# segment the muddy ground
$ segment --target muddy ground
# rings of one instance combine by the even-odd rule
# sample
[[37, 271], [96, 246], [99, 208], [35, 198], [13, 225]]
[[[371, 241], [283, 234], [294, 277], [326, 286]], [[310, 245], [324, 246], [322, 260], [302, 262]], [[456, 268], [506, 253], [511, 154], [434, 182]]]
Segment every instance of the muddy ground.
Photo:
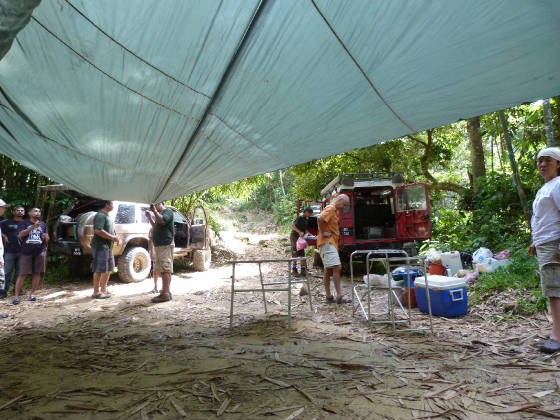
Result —
[[[467, 316], [454, 319], [435, 318], [433, 333], [394, 333], [388, 325], [368, 326], [359, 314], [354, 317], [351, 305], [326, 304], [319, 271], [310, 272], [314, 310], [309, 310], [308, 296], [299, 296], [299, 286], [294, 286], [292, 294], [293, 310], [292, 329], [287, 328], [287, 292], [267, 293], [268, 314], [264, 313], [261, 293], [236, 294], [233, 328], [229, 328], [231, 267], [224, 262], [229, 259], [284, 257], [286, 244], [265, 220], [257, 226], [245, 226], [242, 220], [225, 232], [221, 248], [214, 254], [219, 261], [209, 272], [197, 273], [186, 270], [174, 276], [172, 283], [173, 301], [162, 304], [149, 304], [152, 279], [136, 284], [110, 283], [111, 300], [91, 300], [89, 284], [55, 287], [46, 285], [35, 303], [25, 301], [17, 307], [0, 300], [0, 311], [8, 313], [10, 318], [0, 320], [0, 419], [51, 419], [248, 418], [309, 419], [368, 418], [407, 419], [426, 418], [489, 419], [560, 418], [560, 369], [558, 356], [546, 356], [537, 351], [550, 326], [547, 315], [502, 320], [497, 302], [472, 308]], [[235, 287], [254, 287], [259, 283], [256, 267], [245, 266], [235, 274], [240, 279]], [[286, 278], [286, 265], [276, 263], [263, 266], [266, 282]], [[429, 318], [414, 309], [413, 324], [427, 326]], [[345, 283], [345, 293], [350, 296], [350, 284]], [[385, 301], [376, 297], [376, 305]]]

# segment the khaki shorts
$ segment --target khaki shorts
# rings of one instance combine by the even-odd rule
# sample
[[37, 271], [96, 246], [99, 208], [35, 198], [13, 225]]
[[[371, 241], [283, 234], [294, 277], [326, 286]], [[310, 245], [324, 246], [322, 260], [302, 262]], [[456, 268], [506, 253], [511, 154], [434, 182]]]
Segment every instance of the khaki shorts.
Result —
[[334, 245], [330, 243], [326, 243], [319, 247], [320, 254], [324, 268], [328, 268], [341, 265], [341, 263], [338, 251]]
[[30, 255], [21, 254], [19, 258], [19, 275], [26, 275], [36, 273], [44, 273], [46, 268], [46, 251], [36, 256]]
[[539, 263], [542, 293], [546, 297], [560, 297], [560, 255], [559, 250], [560, 240], [556, 240], [541, 244], [536, 246], [537, 254], [537, 258]]
[[166, 273], [173, 273], [173, 258], [174, 244], [169, 244], [171, 245], [157, 246], [154, 247], [155, 251], [155, 258], [154, 271], [161, 274]]

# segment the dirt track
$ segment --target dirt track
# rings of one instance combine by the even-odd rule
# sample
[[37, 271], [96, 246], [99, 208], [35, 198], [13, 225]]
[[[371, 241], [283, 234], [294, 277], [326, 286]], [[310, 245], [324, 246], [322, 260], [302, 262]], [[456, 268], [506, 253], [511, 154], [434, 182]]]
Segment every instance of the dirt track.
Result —
[[[416, 418], [503, 419], [560, 417], [560, 370], [557, 357], [542, 356], [536, 348], [546, 336], [547, 317], [496, 322], [478, 307], [467, 316], [453, 320], [437, 319], [434, 334], [393, 334], [388, 326], [368, 327], [360, 317], [353, 317], [351, 306], [325, 305], [319, 273], [312, 277], [314, 312], [310, 312], [306, 296], [300, 298], [297, 287], [293, 290], [294, 318], [291, 331], [286, 328], [286, 293], [268, 294], [269, 315], [264, 314], [260, 293], [237, 295], [234, 328], [229, 330], [230, 267], [221, 266], [204, 273], [183, 272], [172, 281], [173, 301], [155, 306], [148, 303], [151, 280], [136, 285], [111, 285], [112, 299], [105, 301], [91, 300], [86, 286], [49, 298], [61, 289], [44, 289], [36, 303], [25, 302], [17, 307], [2, 303], [0, 310], [11, 315], [0, 322], [1, 373], [0, 418], [44, 419], [57, 418], [103, 419], [108, 418], [285, 418]], [[245, 235], [237, 233], [226, 240], [234, 250], [248, 257], [284, 256], [278, 236]], [[270, 264], [265, 267], [265, 279], [280, 279], [286, 267]], [[256, 285], [256, 272], [246, 270], [238, 286]], [[416, 311], [415, 318], [425, 324], [427, 318]]]

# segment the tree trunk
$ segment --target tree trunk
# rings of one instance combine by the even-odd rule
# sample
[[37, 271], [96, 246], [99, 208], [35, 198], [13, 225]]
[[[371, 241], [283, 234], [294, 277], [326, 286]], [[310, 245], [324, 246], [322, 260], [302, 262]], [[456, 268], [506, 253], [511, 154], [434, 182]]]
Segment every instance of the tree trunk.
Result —
[[546, 143], [548, 147], [553, 147], [558, 145], [555, 140], [554, 136], [553, 125], [553, 121], [550, 103], [550, 99], [545, 99], [543, 102], [543, 109], [545, 126], [546, 138]]
[[476, 181], [481, 177], [486, 176], [485, 160], [484, 151], [480, 129], [480, 117], [474, 117], [467, 120], [467, 129], [470, 146], [470, 156], [472, 168], [473, 184], [476, 192]]
[[286, 193], [283, 178], [283, 173], [281, 168], [279, 171], [279, 177], [281, 188], [281, 189], [283, 196], [286, 196]]
[[506, 143], [509, 158], [513, 173], [513, 178], [515, 183], [522, 208], [524, 213], [526, 217], [530, 223], [530, 218], [528, 208], [526, 196], [521, 183], [517, 164], [508, 127], [508, 123], [504, 112], [503, 110], [498, 112], [499, 118], [502, 126], [504, 142]]

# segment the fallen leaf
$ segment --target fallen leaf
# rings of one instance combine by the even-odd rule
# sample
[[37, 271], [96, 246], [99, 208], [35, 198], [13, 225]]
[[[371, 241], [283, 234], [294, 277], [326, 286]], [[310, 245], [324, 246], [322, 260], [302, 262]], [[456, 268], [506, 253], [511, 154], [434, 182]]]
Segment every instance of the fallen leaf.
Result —
[[324, 406], [321, 408], [325, 411], [330, 412], [328, 413], [338, 414], [338, 415], [342, 414], [342, 411], [335, 407], [331, 406]]
[[545, 396], [554, 392], [556, 391], [554, 390], [544, 390], [546, 391], [541, 391], [534, 394], [532, 394], [532, 396], [537, 398], [541, 398]]

